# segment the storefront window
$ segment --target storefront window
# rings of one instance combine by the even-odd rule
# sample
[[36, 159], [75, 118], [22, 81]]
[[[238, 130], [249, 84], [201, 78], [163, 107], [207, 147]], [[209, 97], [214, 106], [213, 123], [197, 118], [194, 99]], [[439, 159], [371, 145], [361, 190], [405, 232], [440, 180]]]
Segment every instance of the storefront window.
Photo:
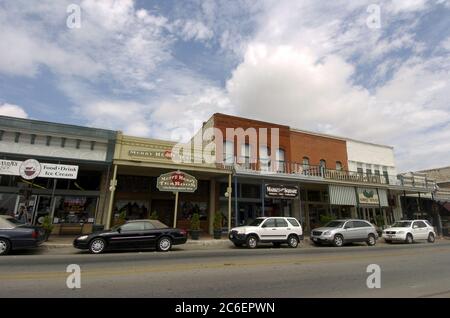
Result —
[[242, 184], [242, 197], [245, 198], [260, 198], [261, 194], [261, 187], [260, 185]]
[[0, 215], [9, 215], [13, 216], [14, 214], [15, 207], [17, 198], [17, 194], [14, 194], [0, 193]]
[[97, 201], [97, 197], [73, 196], [59, 196], [55, 197], [55, 201], [56, 200], [54, 216], [54, 223], [93, 223]]

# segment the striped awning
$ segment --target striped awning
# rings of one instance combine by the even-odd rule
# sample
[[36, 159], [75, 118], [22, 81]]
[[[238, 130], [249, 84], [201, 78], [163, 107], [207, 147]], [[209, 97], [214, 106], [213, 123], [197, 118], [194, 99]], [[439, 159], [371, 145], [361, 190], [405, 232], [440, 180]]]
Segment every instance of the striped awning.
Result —
[[335, 205], [340, 205], [357, 206], [357, 201], [356, 197], [355, 188], [354, 187], [350, 187], [333, 185], [329, 185], [330, 204]]

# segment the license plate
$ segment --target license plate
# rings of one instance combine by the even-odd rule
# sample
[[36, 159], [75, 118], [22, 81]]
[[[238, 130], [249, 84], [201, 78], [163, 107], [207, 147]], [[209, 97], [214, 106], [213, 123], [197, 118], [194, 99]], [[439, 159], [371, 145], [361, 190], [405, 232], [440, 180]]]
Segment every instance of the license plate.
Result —
[[392, 235], [387, 235], [388, 238], [392, 238], [394, 236]]
[[318, 239], [313, 237], [313, 239], [312, 237], [313, 241], [317, 241]]

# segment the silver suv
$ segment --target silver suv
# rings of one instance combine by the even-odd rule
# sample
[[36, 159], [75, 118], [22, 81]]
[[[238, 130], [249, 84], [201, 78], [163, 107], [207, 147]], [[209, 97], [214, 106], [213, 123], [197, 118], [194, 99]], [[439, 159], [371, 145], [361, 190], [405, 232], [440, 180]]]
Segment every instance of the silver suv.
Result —
[[330, 243], [338, 247], [342, 247], [345, 243], [356, 242], [366, 242], [370, 246], [375, 245], [378, 237], [378, 234], [374, 225], [364, 220], [354, 219], [345, 219], [341, 220], [335, 220], [328, 223], [323, 227], [312, 229], [310, 239], [316, 245], [320, 245], [323, 243]]

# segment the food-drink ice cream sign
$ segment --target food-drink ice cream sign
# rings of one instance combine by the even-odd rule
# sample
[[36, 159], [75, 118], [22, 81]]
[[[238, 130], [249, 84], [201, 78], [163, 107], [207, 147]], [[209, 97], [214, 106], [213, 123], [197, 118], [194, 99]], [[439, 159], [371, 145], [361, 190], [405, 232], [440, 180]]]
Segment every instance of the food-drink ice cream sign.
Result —
[[41, 163], [34, 159], [29, 159], [24, 161], [4, 160], [0, 160], [0, 175], [11, 175], [20, 176], [26, 180], [31, 180], [37, 177], [49, 178], [68, 179], [77, 179], [78, 169], [79, 167], [75, 165], [66, 165], [46, 163]]

